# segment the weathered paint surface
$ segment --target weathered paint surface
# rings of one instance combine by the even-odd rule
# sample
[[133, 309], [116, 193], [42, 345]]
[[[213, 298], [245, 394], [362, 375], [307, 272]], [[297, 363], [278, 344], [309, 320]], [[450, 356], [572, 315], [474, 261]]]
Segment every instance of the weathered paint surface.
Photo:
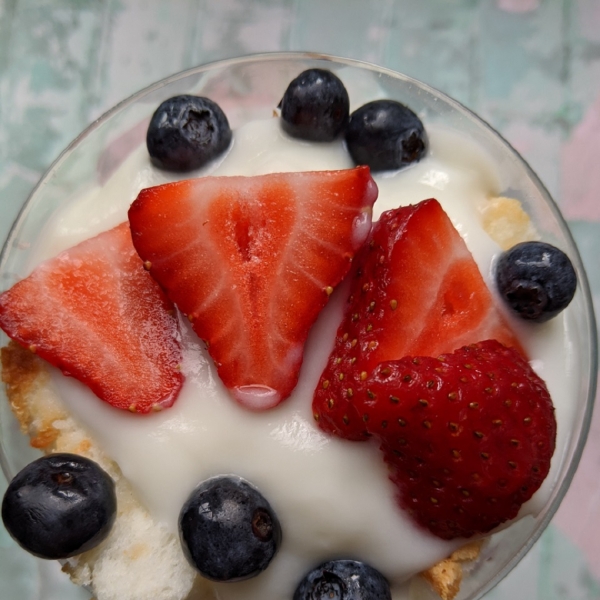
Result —
[[[162, 77], [208, 61], [259, 51], [312, 50], [372, 61], [416, 77], [448, 93], [484, 117], [516, 147], [542, 178], [569, 220], [590, 275], [596, 306], [600, 306], [600, 196], [600, 0], [264, 0], [93, 0], [0, 0], [0, 241], [4, 239], [22, 203], [45, 168], [83, 128], [119, 100]], [[488, 596], [492, 599], [589, 600], [600, 598], [600, 537], [597, 525], [600, 521], [600, 411], [596, 411], [589, 443], [575, 481], [554, 522], [523, 562]], [[56, 564], [36, 560], [17, 551], [4, 530], [0, 528], [0, 596], [7, 599], [42, 600], [85, 598], [85, 593], [65, 584]], [[39, 586], [40, 577], [48, 578], [42, 591]]]

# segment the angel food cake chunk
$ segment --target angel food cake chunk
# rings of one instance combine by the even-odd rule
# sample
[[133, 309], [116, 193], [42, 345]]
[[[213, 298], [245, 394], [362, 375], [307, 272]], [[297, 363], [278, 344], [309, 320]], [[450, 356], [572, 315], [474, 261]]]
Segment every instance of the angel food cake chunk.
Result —
[[[341, 82], [328, 71], [303, 72], [282, 97], [280, 118], [248, 123], [231, 134], [224, 113], [210, 100], [182, 95], [159, 106], [148, 131], [148, 147], [134, 151], [105, 185], [63, 206], [38, 246], [31, 275], [0, 296], [0, 325], [15, 341], [3, 350], [3, 376], [12, 408], [33, 444], [51, 456], [14, 480], [2, 505], [7, 530], [27, 549], [46, 558], [61, 558], [74, 582], [90, 587], [98, 600], [129, 598], [255, 600], [301, 599], [347, 587], [347, 598], [409, 598], [411, 578], [421, 573], [444, 600], [459, 593], [462, 563], [477, 558], [480, 538], [514, 517], [535, 513], [543, 503], [556, 433], [554, 405], [567, 397], [569, 382], [552, 376], [552, 363], [565, 357], [564, 331], [546, 326], [541, 334], [519, 325], [519, 318], [542, 321], [564, 301], [553, 290], [550, 310], [530, 298], [547, 284], [547, 275], [519, 274], [517, 291], [507, 258], [503, 305], [491, 276], [491, 263], [509, 236], [514, 205], [503, 215], [503, 200], [494, 201], [495, 227], [490, 226], [488, 203], [500, 192], [494, 169], [480, 150], [457, 133], [424, 126], [410, 109], [390, 100], [370, 103], [349, 114], [349, 100]], [[63, 540], [60, 519], [50, 516], [57, 533], [43, 549], [35, 533], [14, 526], [15, 515], [32, 513], [16, 499], [25, 477], [51, 496], [82, 480], [112, 480], [101, 496], [91, 492], [86, 501], [107, 510], [93, 534]], [[531, 230], [519, 223], [514, 236], [531, 237]], [[517, 257], [545, 250], [526, 244]]]

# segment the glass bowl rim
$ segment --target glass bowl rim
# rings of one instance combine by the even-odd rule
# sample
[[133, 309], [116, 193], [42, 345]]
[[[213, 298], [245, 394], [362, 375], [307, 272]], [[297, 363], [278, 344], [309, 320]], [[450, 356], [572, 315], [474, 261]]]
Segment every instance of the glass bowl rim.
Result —
[[[588, 280], [579, 251], [567, 224], [552, 196], [528, 163], [499, 132], [477, 114], [453, 98], [426, 83], [389, 68], [366, 61], [315, 52], [289, 51], [277, 51], [250, 54], [208, 62], [173, 74], [141, 89], [117, 103], [87, 126], [58, 156], [43, 174], [28, 196], [12, 224], [0, 253], [0, 274], [3, 270], [21, 222], [26, 218], [31, 204], [38, 191], [82, 141], [116, 114], [153, 92], [187, 77], [209, 71], [247, 64], [297, 60], [301, 61], [316, 60], [378, 73], [411, 84], [435, 98], [439, 99], [481, 126], [525, 169], [527, 176], [541, 193], [559, 225], [562, 234], [569, 245], [578, 274], [579, 285], [590, 326], [589, 336], [591, 367], [588, 396], [582, 418], [578, 439], [565, 475], [553, 492], [550, 500], [544, 508], [544, 515], [539, 520], [526, 542], [504, 567], [469, 599], [481, 598], [501, 581], [522, 559], [537, 541], [550, 522], [567, 492], [579, 464], [589, 432], [595, 399], [598, 373], [598, 338], [592, 298]], [[6, 477], [10, 480], [10, 469], [1, 443], [0, 445], [0, 466]]]

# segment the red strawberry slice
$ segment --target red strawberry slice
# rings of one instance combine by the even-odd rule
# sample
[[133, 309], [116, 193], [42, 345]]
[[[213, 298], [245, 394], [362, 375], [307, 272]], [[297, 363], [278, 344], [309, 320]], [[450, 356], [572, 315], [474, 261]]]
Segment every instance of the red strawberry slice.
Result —
[[[552, 403], [546, 386], [520, 354], [494, 340], [487, 340], [439, 357], [410, 357], [381, 363], [364, 381], [364, 386], [354, 393], [352, 401], [359, 418], [360, 429], [354, 427], [353, 421], [339, 421], [338, 430], [351, 440], [357, 431], [378, 441], [390, 468], [390, 477], [397, 487], [399, 503], [418, 523], [443, 539], [466, 537], [488, 532], [516, 516], [522, 504], [530, 498], [547, 476], [555, 446], [556, 424]], [[336, 411], [325, 406], [318, 419], [337, 419]]]
[[521, 506], [538, 489], [548, 473], [555, 445], [556, 425], [551, 399], [544, 383], [517, 352], [491, 340], [463, 348], [440, 358], [420, 357], [382, 363], [367, 380], [368, 395], [361, 399], [368, 432], [379, 439], [398, 491], [399, 502], [419, 523], [441, 538], [448, 539], [486, 533], [517, 515]]
[[377, 189], [366, 166], [346, 171], [287, 173], [250, 177], [210, 177], [174, 183], [143, 190], [130, 208], [129, 217], [135, 246], [153, 276], [183, 313], [188, 315], [195, 331], [207, 344], [223, 382], [240, 404], [252, 409], [266, 409], [276, 405], [289, 395], [296, 384], [308, 332], [333, 289], [347, 273], [354, 255], [370, 232], [372, 207], [377, 195]]
[[0, 295], [0, 326], [12, 339], [36, 352], [39, 356], [85, 384], [100, 398], [115, 407], [141, 413], [169, 407], [175, 401], [184, 379], [179, 369], [182, 356], [177, 322], [172, 313], [173, 306], [146, 271], [132, 244], [128, 223], [123, 223], [118, 227], [87, 240], [39, 266], [31, 275]]
[[364, 381], [382, 361], [398, 359], [408, 355], [437, 356], [465, 345], [488, 339], [494, 339], [523, 352], [518, 341], [497, 307], [466, 245], [437, 201], [431, 198], [418, 204], [385, 212], [374, 226], [370, 240], [356, 258], [350, 298], [344, 319], [338, 331], [335, 346], [314, 397], [313, 407], [315, 414], [321, 415], [320, 427], [349, 439], [365, 439], [364, 429], [353, 405], [352, 395], [364, 385]]

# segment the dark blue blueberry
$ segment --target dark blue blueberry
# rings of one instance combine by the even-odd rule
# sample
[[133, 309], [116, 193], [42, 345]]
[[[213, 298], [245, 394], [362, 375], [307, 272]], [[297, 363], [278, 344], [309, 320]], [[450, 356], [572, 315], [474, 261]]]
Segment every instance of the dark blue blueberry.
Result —
[[414, 112], [401, 103], [390, 100], [377, 100], [364, 105], [351, 114], [345, 137], [348, 150], [356, 165], [367, 165], [374, 171], [378, 171], [398, 169], [420, 160], [427, 153], [428, 141], [422, 122]]
[[154, 113], [147, 132], [147, 148], [153, 163], [163, 169], [182, 172], [199, 168], [225, 151], [230, 144], [232, 135], [228, 120], [219, 106], [209, 99], [190, 95], [180, 95], [165, 100]]
[[54, 454], [39, 459], [31, 463], [16, 475], [9, 485], [2, 502], [2, 519], [7, 530], [20, 546], [36, 556], [47, 559], [61, 559], [76, 555], [93, 548], [106, 538], [114, 522], [116, 514], [116, 498], [114, 484], [110, 476], [94, 462], [83, 457], [70, 454]]
[[549, 244], [541, 242], [525, 242], [516, 245], [501, 255], [496, 265], [495, 275], [499, 292], [508, 305], [522, 318], [536, 322], [545, 322], [558, 314], [572, 301], [577, 285], [577, 276], [570, 260], [561, 250]]
[[330, 71], [319, 69], [310, 69], [303, 72], [290, 83], [280, 103], [282, 128], [290, 135], [296, 138], [311, 141], [325, 142], [333, 140], [342, 133], [348, 122], [349, 108], [349, 96], [341, 80]]
[[391, 600], [391, 594], [388, 582], [377, 570], [362, 562], [350, 560], [336, 560], [324, 563], [309, 573], [301, 582], [295, 592], [293, 600]]
[[194, 490], [182, 509], [179, 519], [179, 532], [184, 553], [192, 565], [206, 578], [217, 581], [237, 581], [253, 577], [265, 570], [279, 548], [281, 541], [281, 529], [278, 519], [270, 505], [258, 490], [240, 477], [232, 476], [218, 476], [205, 481]]

